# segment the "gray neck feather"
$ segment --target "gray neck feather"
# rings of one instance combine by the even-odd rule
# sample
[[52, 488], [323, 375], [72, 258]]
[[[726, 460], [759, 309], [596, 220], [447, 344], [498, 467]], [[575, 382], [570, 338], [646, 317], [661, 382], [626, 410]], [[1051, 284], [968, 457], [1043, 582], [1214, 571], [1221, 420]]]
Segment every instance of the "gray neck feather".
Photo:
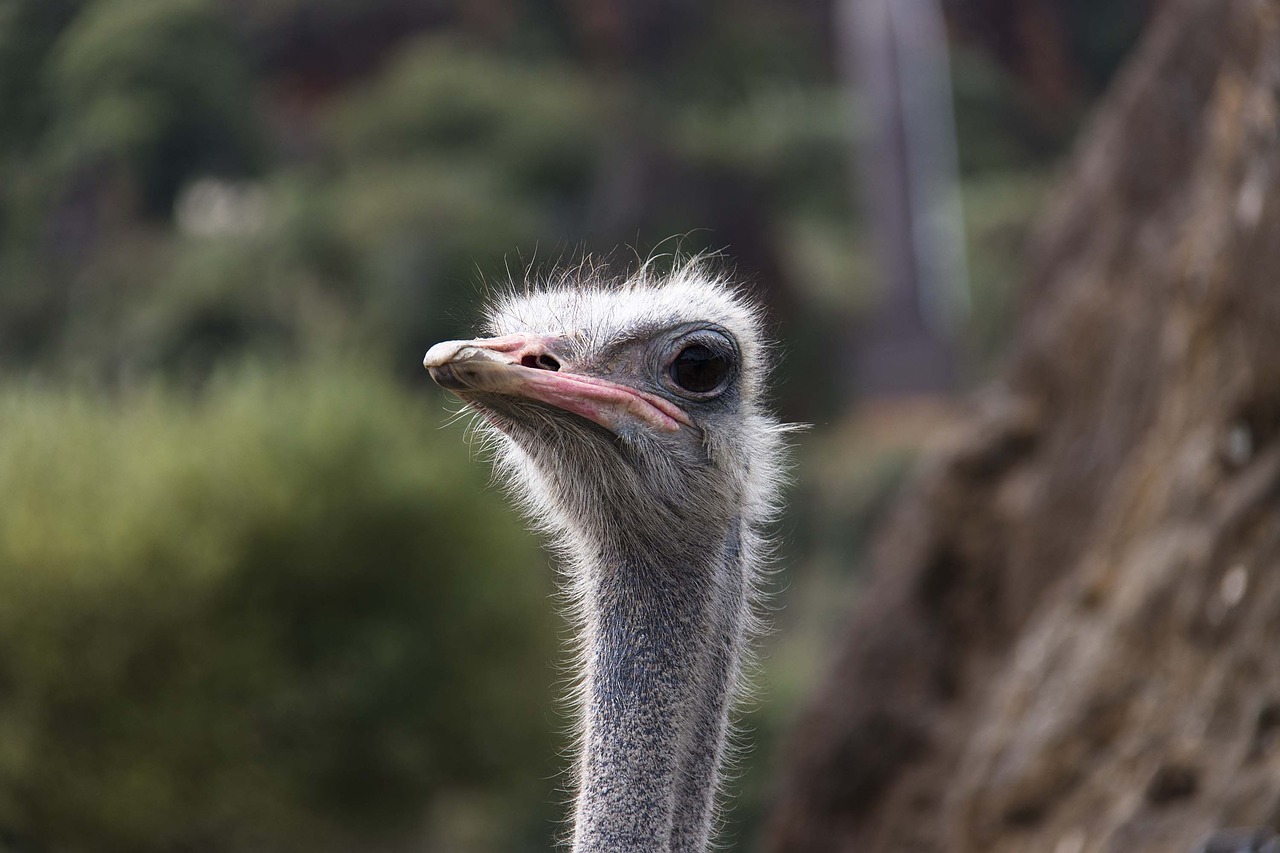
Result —
[[584, 736], [573, 845], [574, 853], [694, 853], [706, 849], [711, 835], [719, 768], [727, 736], [730, 709], [742, 652], [748, 585], [739, 519], [734, 518], [717, 542], [687, 554], [679, 561], [657, 558], [655, 553], [603, 554], [588, 564], [584, 590], [588, 612], [584, 640], [586, 671], [583, 699]]

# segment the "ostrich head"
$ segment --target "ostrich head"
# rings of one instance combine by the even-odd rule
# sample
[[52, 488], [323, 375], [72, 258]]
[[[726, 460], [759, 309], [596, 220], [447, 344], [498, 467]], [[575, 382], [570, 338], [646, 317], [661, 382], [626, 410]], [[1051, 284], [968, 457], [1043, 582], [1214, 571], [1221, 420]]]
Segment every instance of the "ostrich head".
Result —
[[522, 495], [526, 511], [564, 557], [567, 584], [579, 627], [581, 742], [573, 846], [580, 851], [692, 851], [705, 849], [712, 831], [715, 798], [732, 697], [739, 683], [744, 643], [752, 624], [752, 607], [779, 468], [781, 427], [765, 412], [761, 399], [770, 360], [758, 308], [730, 286], [692, 264], [661, 280], [643, 273], [626, 281], [565, 277], [524, 294], [505, 295], [489, 308], [486, 338], [440, 343], [423, 359], [433, 378], [481, 415], [497, 444], [499, 468]]

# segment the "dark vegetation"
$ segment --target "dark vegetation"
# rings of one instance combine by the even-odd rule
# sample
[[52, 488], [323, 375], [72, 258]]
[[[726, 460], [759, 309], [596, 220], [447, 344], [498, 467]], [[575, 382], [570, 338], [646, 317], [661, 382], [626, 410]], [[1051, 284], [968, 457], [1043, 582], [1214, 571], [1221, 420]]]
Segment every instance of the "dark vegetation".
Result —
[[[556, 827], [561, 719], [552, 706], [559, 627], [548, 600], [554, 582], [546, 560], [501, 503], [417, 366], [425, 346], [469, 329], [486, 280], [603, 251], [623, 266], [654, 251], [720, 250], [769, 300], [788, 351], [781, 402], [788, 418], [826, 424], [850, 406], [837, 381], [845, 330], [867, 319], [877, 283], [848, 165], [855, 118], [836, 82], [825, 2], [507, 3], [304, 0], [5, 0], [0, 6], [0, 648], [0, 851], [354, 850], [407, 844], [442, 851], [548, 849]], [[956, 3], [955, 78], [975, 316], [964, 345], [967, 377], [981, 376], [1008, 336], [1022, 241], [1050, 170], [1146, 6], [1107, 5], [1111, 28], [1062, 10], [994, 41], [1001, 4]], [[795, 499], [790, 605], [797, 627], [766, 665], [767, 701], [750, 722], [758, 745], [728, 827], [731, 843], [758, 823], [770, 746], [816, 671], [833, 601], [841, 601], [868, 525], [911, 454], [911, 443], [819, 428], [801, 459], [821, 458]], [[1058, 83], [1019, 65], [1020, 38], [1061, 44]], [[1068, 93], [1068, 109], [1043, 111], [1043, 86]]]
[[447, 796], [497, 822], [493, 837], [518, 837], [546, 816], [540, 778], [553, 772], [544, 727], [550, 712], [554, 623], [547, 608], [529, 606], [549, 593], [550, 570], [464, 454], [440, 452], [441, 440], [460, 443], [459, 428], [444, 430], [434, 400], [411, 400], [385, 378], [330, 363], [286, 372], [233, 372], [212, 381], [197, 402], [157, 388], [124, 392], [112, 401], [36, 388], [11, 388], [0, 405], [5, 437], [0, 453], [6, 500], [0, 519], [0, 744], [0, 821], [40, 849], [350, 849], [355, 838], [384, 838], [424, 804]]

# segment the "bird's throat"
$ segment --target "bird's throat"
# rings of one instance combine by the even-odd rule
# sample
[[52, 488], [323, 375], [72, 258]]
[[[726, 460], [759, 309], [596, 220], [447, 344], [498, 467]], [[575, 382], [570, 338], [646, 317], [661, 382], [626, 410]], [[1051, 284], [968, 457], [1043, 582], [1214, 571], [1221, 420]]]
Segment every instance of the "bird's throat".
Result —
[[720, 761], [724, 750], [731, 701], [740, 663], [747, 583], [737, 520], [724, 535], [723, 544], [679, 565], [655, 565], [642, 555], [616, 555], [603, 560], [587, 583], [586, 672], [583, 715], [585, 727], [580, 769], [581, 785], [576, 804], [574, 842], [575, 853], [701, 852], [709, 842]]

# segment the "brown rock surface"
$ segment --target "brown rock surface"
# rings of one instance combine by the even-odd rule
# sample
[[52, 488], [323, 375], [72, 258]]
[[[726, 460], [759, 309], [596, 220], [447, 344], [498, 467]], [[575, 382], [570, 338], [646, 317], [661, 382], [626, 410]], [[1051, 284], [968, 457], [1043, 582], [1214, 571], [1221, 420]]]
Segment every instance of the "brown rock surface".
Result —
[[768, 851], [1046, 851], [1059, 853], [1185, 851], [1214, 826], [1280, 823], [1280, 0], [1175, 0], [1166, 4], [1088, 133], [1046, 216], [1032, 259], [1033, 295], [1005, 381], [982, 395], [950, 444], [932, 456], [889, 525], [831, 673], [797, 728], [765, 847]]

